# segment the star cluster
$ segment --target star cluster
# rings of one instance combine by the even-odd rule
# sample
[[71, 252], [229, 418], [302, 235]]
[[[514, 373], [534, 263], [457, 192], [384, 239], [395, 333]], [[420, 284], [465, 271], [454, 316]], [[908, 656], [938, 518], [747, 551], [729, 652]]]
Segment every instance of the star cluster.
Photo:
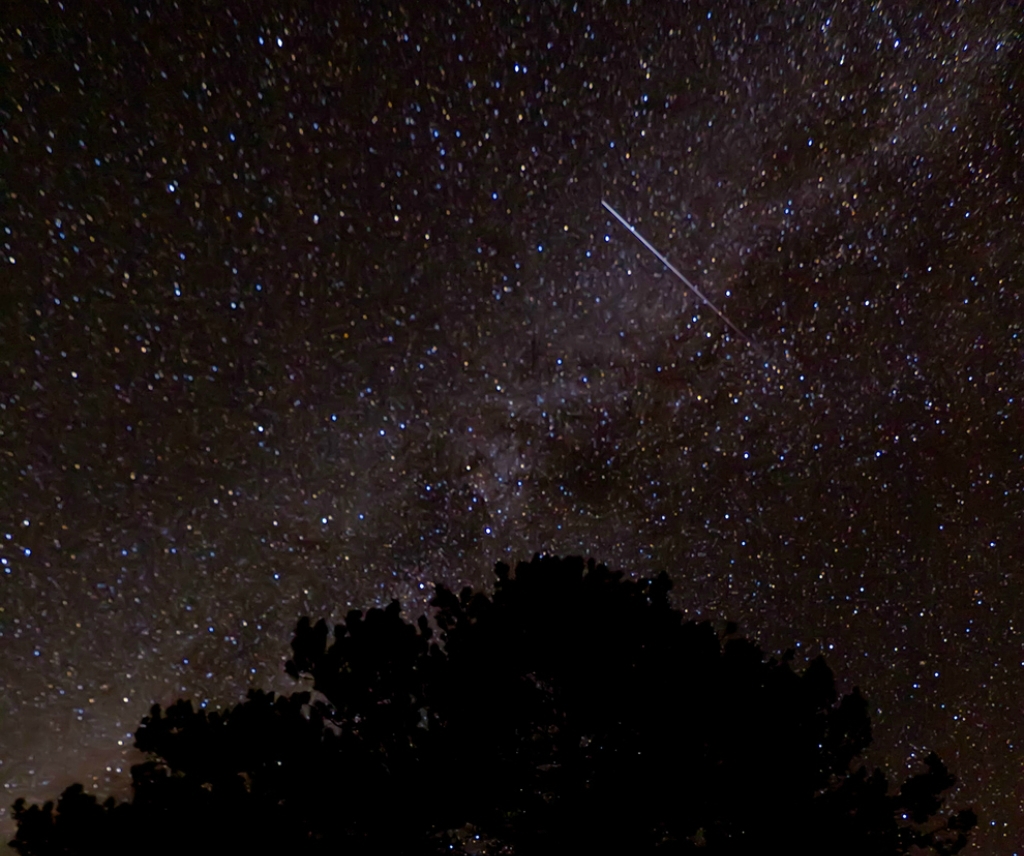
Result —
[[[1020, 10], [1012, 4], [750, 3], [445, 2], [407, 5], [345, 1], [318, 10], [303, 4], [113, 5], [87, 12], [54, 1], [0, 26], [0, 558], [0, 775], [7, 797], [49, 798], [77, 779], [101, 794], [124, 791], [132, 731], [153, 702], [185, 697], [213, 705], [235, 702], [250, 685], [290, 690], [281, 665], [298, 616], [338, 616], [398, 597], [411, 615], [426, 609], [434, 583], [488, 585], [492, 564], [546, 552], [590, 555], [632, 573], [671, 572], [678, 605], [694, 618], [735, 619], [768, 650], [827, 656], [845, 690], [857, 682], [871, 702], [876, 739], [870, 760], [901, 776], [935, 748], [962, 780], [953, 798], [982, 816], [974, 852], [1012, 852], [1024, 845], [1021, 608], [1022, 427], [1024, 64]], [[608, 214], [605, 199], [675, 263], [751, 341], [739, 337]]]

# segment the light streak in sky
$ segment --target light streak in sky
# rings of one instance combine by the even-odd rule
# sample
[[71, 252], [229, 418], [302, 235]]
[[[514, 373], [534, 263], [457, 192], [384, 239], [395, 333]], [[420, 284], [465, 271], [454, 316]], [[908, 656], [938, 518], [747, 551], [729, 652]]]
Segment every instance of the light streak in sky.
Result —
[[667, 268], [738, 335], [743, 340], [759, 351], [763, 351], [754, 341], [741, 330], [726, 316], [678, 269], [606, 201], [602, 200], [601, 204], [653, 254]]

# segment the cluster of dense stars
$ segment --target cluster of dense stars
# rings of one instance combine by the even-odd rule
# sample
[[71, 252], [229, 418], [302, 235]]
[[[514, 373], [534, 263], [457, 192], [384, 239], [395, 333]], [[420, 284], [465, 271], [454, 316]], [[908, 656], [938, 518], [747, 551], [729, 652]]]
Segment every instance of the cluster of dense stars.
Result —
[[[1024, 600], [1021, 595], [1024, 395], [1024, 64], [1021, 9], [1015, 3], [472, 2], [357, 4], [221, 4], [186, 13], [175, 4], [108, 4], [81, 14], [52, 1], [0, 25], [0, 798], [49, 798], [77, 779], [98, 794], [124, 793], [134, 728], [153, 702], [235, 703], [250, 685], [290, 690], [280, 666], [298, 616], [334, 616], [399, 597], [411, 616], [425, 609], [435, 583], [490, 585], [492, 564], [546, 552], [589, 555], [632, 573], [671, 572], [677, 604], [693, 618], [735, 619], [770, 652], [824, 653], [846, 691], [856, 682], [870, 700], [876, 740], [869, 760], [902, 777], [934, 748], [962, 780], [951, 801], [979, 811], [976, 853], [1019, 853], [1024, 842]], [[741, 340], [601, 208], [606, 199], [684, 271], [756, 345]]]

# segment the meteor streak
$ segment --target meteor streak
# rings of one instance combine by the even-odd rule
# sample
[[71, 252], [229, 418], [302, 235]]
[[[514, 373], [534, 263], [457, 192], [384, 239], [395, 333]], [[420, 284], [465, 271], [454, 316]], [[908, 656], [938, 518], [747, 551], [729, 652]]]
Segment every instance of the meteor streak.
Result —
[[679, 270], [607, 202], [602, 200], [602, 205], [667, 268], [738, 335], [741, 339], [763, 353], [762, 349], [748, 336], [742, 331], [726, 316]]

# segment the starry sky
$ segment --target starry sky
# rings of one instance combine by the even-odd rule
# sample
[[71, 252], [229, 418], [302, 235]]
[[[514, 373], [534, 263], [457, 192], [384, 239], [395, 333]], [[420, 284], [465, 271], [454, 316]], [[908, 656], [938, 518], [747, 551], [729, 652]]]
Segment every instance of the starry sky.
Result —
[[[152, 703], [234, 704], [250, 686], [290, 691], [281, 666], [298, 616], [335, 617], [399, 597], [412, 617], [425, 609], [435, 584], [491, 586], [493, 564], [547, 552], [592, 556], [635, 575], [669, 570], [677, 603], [691, 618], [734, 619], [769, 652], [825, 653], [844, 692], [857, 683], [870, 701], [876, 739], [868, 760], [901, 777], [934, 748], [962, 780], [953, 798], [982, 816], [973, 854], [1024, 850], [1024, 600], [1021, 595], [1024, 395], [1024, 15], [1018, 3], [630, 2], [339, 2], [330, 4], [13, 4], [0, 29], [0, 764], [5, 839], [13, 830], [6, 807], [19, 795], [42, 800], [81, 780], [96, 794], [125, 794], [132, 732]], [[691, 279], [749, 340], [722, 322], [601, 206], [606, 200]]]

